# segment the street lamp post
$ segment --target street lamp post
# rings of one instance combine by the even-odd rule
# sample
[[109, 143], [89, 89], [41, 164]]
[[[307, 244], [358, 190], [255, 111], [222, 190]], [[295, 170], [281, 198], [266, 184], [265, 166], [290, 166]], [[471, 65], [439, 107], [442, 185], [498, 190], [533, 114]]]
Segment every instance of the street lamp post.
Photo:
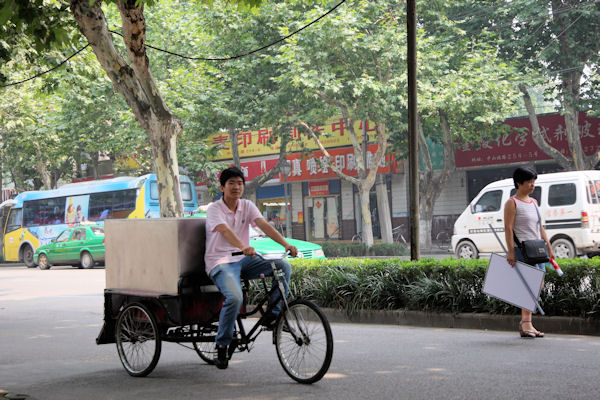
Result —
[[289, 203], [288, 192], [287, 178], [291, 171], [291, 166], [286, 160], [280, 167], [280, 171], [283, 176], [284, 184], [284, 196], [285, 208], [286, 230], [286, 237], [291, 239], [291, 212]]

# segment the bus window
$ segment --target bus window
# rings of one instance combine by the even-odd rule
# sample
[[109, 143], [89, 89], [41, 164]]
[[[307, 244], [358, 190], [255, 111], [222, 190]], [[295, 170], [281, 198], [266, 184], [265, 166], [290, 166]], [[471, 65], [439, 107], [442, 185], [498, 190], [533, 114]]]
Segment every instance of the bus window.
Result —
[[114, 218], [125, 218], [135, 209], [136, 193], [136, 189], [128, 189], [130, 190], [125, 190], [90, 194], [89, 207], [89, 215], [88, 219], [91, 221], [99, 221]]
[[5, 234], [21, 228], [22, 226], [22, 209], [12, 209], [10, 212], [7, 222]]
[[23, 202], [23, 221], [25, 227], [44, 225], [60, 224], [64, 223], [65, 207], [65, 197], [59, 197], [57, 198], [52, 198], [28, 201]]

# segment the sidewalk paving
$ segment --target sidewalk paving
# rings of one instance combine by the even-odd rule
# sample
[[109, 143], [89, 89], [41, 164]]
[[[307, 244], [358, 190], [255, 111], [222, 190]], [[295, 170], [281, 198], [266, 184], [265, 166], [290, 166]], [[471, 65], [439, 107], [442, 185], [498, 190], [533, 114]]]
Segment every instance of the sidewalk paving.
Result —
[[[461, 313], [457, 314], [400, 310], [361, 310], [349, 316], [344, 311], [329, 308], [323, 310], [330, 322], [343, 323], [358, 323], [396, 325], [403, 325], [440, 328], [477, 329], [484, 330], [518, 331], [518, 324], [520, 320], [520, 315], [494, 315], [483, 313]], [[546, 333], [600, 336], [600, 319], [585, 319], [577, 317], [547, 316], [535, 315], [533, 319], [536, 328]]]

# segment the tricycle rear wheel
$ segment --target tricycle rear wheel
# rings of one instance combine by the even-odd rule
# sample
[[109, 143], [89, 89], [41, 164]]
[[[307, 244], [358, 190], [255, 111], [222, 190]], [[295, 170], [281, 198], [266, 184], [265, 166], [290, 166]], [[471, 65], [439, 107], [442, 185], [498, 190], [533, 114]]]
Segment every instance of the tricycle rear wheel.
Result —
[[159, 334], [158, 325], [154, 316], [145, 305], [138, 303], [132, 303], [123, 309], [118, 318], [116, 330], [116, 343], [119, 356], [122, 364], [125, 369], [131, 376], [140, 377], [147, 376], [155, 367], [161, 354], [161, 342]]

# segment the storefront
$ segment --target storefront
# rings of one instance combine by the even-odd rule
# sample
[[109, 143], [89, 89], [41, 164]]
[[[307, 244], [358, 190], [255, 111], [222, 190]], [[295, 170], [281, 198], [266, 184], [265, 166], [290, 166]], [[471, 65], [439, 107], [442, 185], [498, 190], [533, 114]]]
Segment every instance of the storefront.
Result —
[[320, 181], [304, 182], [303, 187], [307, 191], [304, 202], [305, 208], [304, 215], [306, 215], [305, 222], [305, 234], [309, 241], [335, 240], [340, 239], [341, 235], [340, 192], [340, 180], [328, 180], [326, 181]]

